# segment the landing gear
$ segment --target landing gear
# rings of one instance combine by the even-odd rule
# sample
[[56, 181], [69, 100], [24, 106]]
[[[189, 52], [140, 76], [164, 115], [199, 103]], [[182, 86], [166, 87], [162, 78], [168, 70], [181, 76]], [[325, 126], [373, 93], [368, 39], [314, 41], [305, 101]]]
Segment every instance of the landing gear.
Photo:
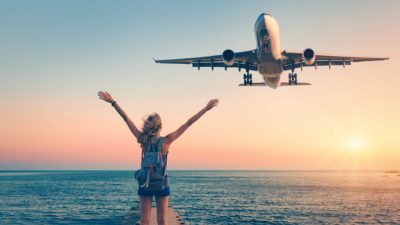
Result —
[[288, 76], [289, 85], [297, 85], [297, 74], [296, 72], [295, 74], [293, 69], [291, 74], [290, 72]]
[[244, 85], [250, 85], [250, 87], [253, 83], [252, 78], [252, 74], [251, 74], [247, 72], [248, 73], [243, 75]]

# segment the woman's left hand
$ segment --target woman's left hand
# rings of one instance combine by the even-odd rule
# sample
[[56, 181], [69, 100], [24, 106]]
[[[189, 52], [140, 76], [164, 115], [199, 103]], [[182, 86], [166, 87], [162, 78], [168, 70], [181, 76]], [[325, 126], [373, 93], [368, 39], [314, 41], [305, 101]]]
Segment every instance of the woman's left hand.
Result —
[[107, 92], [99, 91], [98, 94], [99, 98], [109, 103], [115, 102], [114, 101], [114, 100], [112, 96]]

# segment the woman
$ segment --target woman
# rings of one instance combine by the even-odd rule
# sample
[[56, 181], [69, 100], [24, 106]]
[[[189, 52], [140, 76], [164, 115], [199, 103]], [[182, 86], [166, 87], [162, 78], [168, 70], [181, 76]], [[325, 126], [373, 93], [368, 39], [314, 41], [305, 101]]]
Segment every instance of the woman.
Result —
[[[162, 161], [165, 162], [164, 172], [165, 174], [167, 156], [170, 145], [179, 137], [196, 121], [208, 111], [217, 105], [219, 101], [218, 99], [210, 100], [206, 106], [175, 131], [164, 137], [160, 136], [162, 125], [160, 116], [156, 113], [151, 115], [144, 121], [142, 131], [139, 130], [110, 94], [107, 92], [98, 91], [99, 98], [111, 104], [127, 124], [130, 130], [140, 144], [142, 149], [142, 169], [143, 167], [143, 156], [150, 147], [160, 145], [160, 153], [162, 156]], [[146, 188], [148, 184], [148, 180], [144, 183], [139, 183], [138, 194], [140, 198], [140, 225], [148, 225], [150, 222], [150, 216], [153, 196], [155, 196], [157, 205], [157, 221], [159, 225], [168, 225], [168, 197], [170, 194], [170, 190], [168, 184], [160, 190], [150, 191]]]

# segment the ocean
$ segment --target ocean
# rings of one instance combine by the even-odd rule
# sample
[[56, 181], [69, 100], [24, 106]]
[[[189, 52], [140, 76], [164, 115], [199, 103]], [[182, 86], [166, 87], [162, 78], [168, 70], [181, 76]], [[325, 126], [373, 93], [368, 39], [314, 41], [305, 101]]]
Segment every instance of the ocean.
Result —
[[[170, 206], [174, 207], [187, 224], [355, 224], [400, 224], [400, 174], [377, 171], [215, 171], [169, 171], [171, 186]], [[132, 171], [0, 171], [0, 224], [120, 224], [130, 209], [137, 210], [139, 206], [137, 188]]]

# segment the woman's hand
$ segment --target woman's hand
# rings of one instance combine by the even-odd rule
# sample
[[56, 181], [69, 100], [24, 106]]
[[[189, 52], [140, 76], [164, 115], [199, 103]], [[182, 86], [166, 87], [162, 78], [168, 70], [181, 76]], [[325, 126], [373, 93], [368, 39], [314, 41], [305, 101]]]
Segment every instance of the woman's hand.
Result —
[[218, 99], [213, 99], [209, 101], [206, 107], [207, 110], [209, 110], [216, 106], [218, 106], [216, 105], [220, 102], [219, 101]]
[[115, 102], [114, 101], [114, 100], [111, 95], [107, 92], [99, 91], [98, 94], [99, 98], [109, 103]]

